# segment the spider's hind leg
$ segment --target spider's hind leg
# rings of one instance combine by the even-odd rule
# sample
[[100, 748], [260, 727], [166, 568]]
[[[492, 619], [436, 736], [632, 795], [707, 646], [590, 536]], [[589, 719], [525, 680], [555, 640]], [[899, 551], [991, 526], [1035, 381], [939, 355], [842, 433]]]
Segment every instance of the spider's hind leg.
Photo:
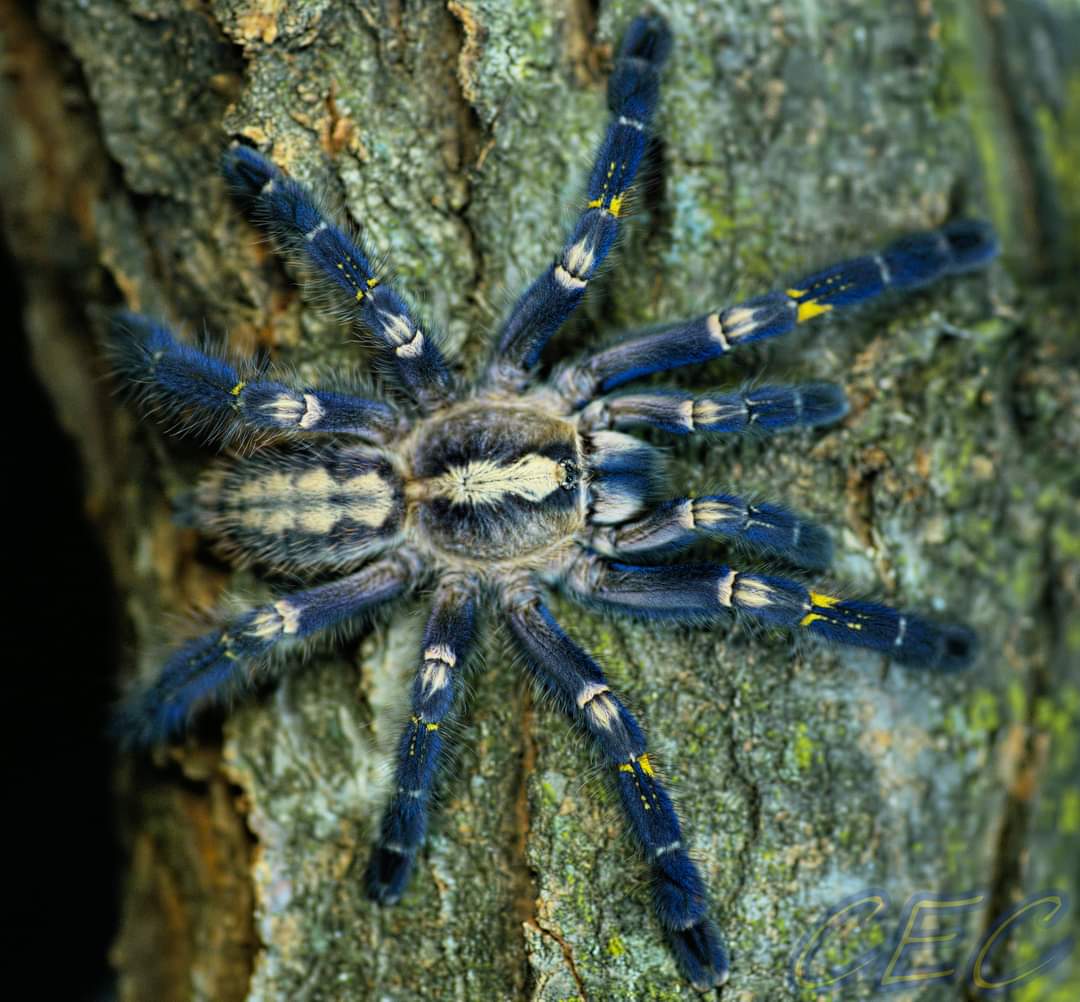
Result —
[[456, 691], [460, 690], [460, 670], [471, 648], [477, 602], [471, 590], [458, 582], [445, 582], [438, 594], [424, 634], [421, 666], [413, 684], [411, 714], [401, 736], [393, 792], [383, 816], [379, 836], [365, 875], [368, 896], [384, 906], [396, 903], [406, 887], [417, 854], [425, 836], [432, 789], [436, 778], [443, 741], [439, 728], [451, 710]]
[[147, 745], [178, 736], [195, 713], [207, 706], [225, 704], [253, 689], [259, 680], [268, 676], [268, 659], [274, 650], [344, 624], [407, 590], [415, 569], [404, 556], [394, 556], [372, 564], [352, 575], [308, 590], [293, 593], [239, 615], [212, 632], [195, 639], [178, 649], [167, 661], [155, 682], [138, 692], [121, 707], [112, 727], [121, 741], [133, 745]]
[[164, 325], [138, 314], [123, 311], [114, 318], [109, 349], [117, 370], [151, 411], [160, 410], [165, 416], [184, 415], [186, 425], [226, 442], [258, 432], [346, 433], [378, 442], [389, 436], [401, 426], [401, 415], [389, 404], [313, 387], [295, 387], [279, 380], [263, 378], [252, 366], [240, 366], [181, 342]]
[[645, 739], [635, 719], [610, 691], [599, 665], [565, 634], [536, 593], [527, 590], [505, 596], [505, 610], [513, 636], [527, 656], [527, 662], [535, 679], [590, 736], [612, 772], [626, 820], [651, 870], [654, 910], [683, 974], [699, 991], [722, 985], [728, 978], [728, 960], [721, 934], [708, 915], [708, 900], [704, 880], [684, 847], [680, 825], [669, 795], [655, 773], [647, 753]]

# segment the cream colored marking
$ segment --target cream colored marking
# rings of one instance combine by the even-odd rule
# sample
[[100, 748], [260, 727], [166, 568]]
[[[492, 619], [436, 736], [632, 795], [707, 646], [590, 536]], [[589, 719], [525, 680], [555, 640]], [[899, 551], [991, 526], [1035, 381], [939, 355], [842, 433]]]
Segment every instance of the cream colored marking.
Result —
[[907, 624], [907, 617], [904, 615], [900, 615], [898, 622], [898, 632], [894, 642], [894, 647], [901, 647], [906, 632]]
[[273, 192], [275, 183], [273, 178], [269, 179], [261, 189], [259, 193], [263, 196], [269, 195]]
[[718, 583], [718, 600], [720, 604], [726, 607], [731, 607], [732, 601], [733, 586], [737, 575], [735, 571], [729, 570], [723, 579]]
[[594, 248], [586, 239], [582, 239], [571, 247], [566, 253], [563, 259], [565, 269], [574, 276], [590, 271], [595, 257]]
[[404, 847], [398, 843], [385, 843], [380, 846], [382, 849], [393, 852], [396, 854], [404, 856], [408, 854]]
[[282, 618], [275, 608], [271, 607], [258, 613], [247, 631], [249, 635], [261, 640], [269, 640], [282, 632], [283, 624]]
[[593, 521], [602, 524], [615, 524], [626, 521], [640, 512], [644, 506], [642, 499], [635, 493], [626, 493], [599, 480], [593, 484]]
[[446, 687], [449, 681], [449, 668], [446, 662], [439, 660], [426, 660], [422, 666], [420, 676], [422, 696], [426, 697]]
[[418, 358], [423, 352], [424, 339], [421, 332], [417, 330], [412, 340], [395, 348], [395, 352], [399, 357], [408, 358]]
[[283, 532], [291, 528], [299, 528], [309, 533], [328, 534], [340, 520], [348, 518], [371, 528], [380, 528], [393, 513], [394, 499], [392, 487], [377, 471], [369, 471], [338, 484], [322, 467], [316, 467], [292, 479], [288, 474], [272, 474], [263, 481], [244, 485], [237, 493], [254, 506], [252, 510], [238, 512], [235, 517], [238, 523], [269, 534]]
[[730, 343], [723, 329], [718, 312], [707, 315], [706, 322], [707, 331], [710, 337], [719, 342], [724, 352], [730, 351]]
[[405, 787], [398, 787], [398, 793], [411, 798], [417, 798], [421, 797], [423, 791], [420, 788], [412, 789]]
[[618, 119], [618, 124], [629, 126], [638, 130], [639, 131], [643, 131], [645, 127], [641, 121], [621, 115]]
[[579, 708], [584, 708], [584, 706], [597, 696], [610, 691], [609, 687], [601, 683], [591, 682], [584, 685], [577, 697], [577, 704]]
[[691, 529], [695, 528], [694, 499], [687, 499], [678, 506], [676, 518], [676, 522], [679, 527], [686, 529]]
[[679, 403], [678, 410], [679, 421], [691, 432], [695, 430], [694, 415], [694, 398], [687, 398]]
[[312, 394], [304, 394], [305, 411], [299, 422], [299, 426], [304, 429], [309, 429], [320, 422], [325, 415], [325, 410], [317, 397]]
[[263, 406], [261, 410], [273, 420], [282, 424], [294, 424], [301, 415], [303, 408], [303, 403], [287, 394], [282, 394]]
[[605, 693], [596, 695], [584, 708], [584, 712], [589, 716], [595, 725], [608, 731], [612, 730], [619, 717], [618, 705]]
[[305, 234], [305, 239], [308, 241], [313, 241], [318, 235], [320, 233], [328, 228], [328, 224], [325, 220], [321, 220], [317, 226], [313, 228]]
[[383, 333], [396, 347], [413, 340], [414, 332], [407, 318], [401, 314], [392, 314], [386, 311], [379, 311], [379, 315]]
[[536, 453], [530, 453], [506, 465], [486, 460], [474, 460], [463, 466], [454, 467], [431, 481], [431, 497], [447, 497], [455, 504], [495, 504], [507, 495], [512, 494], [534, 502], [541, 501], [561, 487], [566, 477], [565, 469], [558, 461]]
[[735, 307], [730, 309], [725, 313], [722, 324], [724, 334], [731, 339], [736, 339], [750, 333], [756, 310], [746, 307]]
[[883, 284], [887, 286], [891, 284], [892, 278], [890, 270], [881, 254], [874, 254], [873, 259], [878, 268]]
[[681, 841], [677, 840], [669, 844], [658, 848], [655, 852], [655, 856], [659, 857], [667, 853], [681, 849]]
[[793, 527], [791, 544], [793, 548], [797, 546], [801, 537], [802, 523], [798, 521], [795, 521]]
[[764, 608], [773, 604], [775, 593], [774, 589], [758, 578], [752, 576], [744, 575], [739, 578], [736, 590], [735, 599], [741, 606], [754, 609]]
[[570, 289], [583, 289], [587, 284], [587, 282], [572, 275], [560, 264], [555, 266], [554, 275], [557, 282], [565, 288]]
[[743, 517], [743, 512], [735, 506], [723, 502], [695, 500], [694, 516], [699, 525], [705, 528], [712, 528], [723, 522], [734, 521]]
[[298, 632], [300, 625], [301, 609], [285, 600], [278, 600], [273, 607], [281, 618], [283, 625], [283, 632], [287, 634], [294, 634]]
[[424, 656], [425, 660], [432, 660], [445, 662], [449, 667], [454, 667], [457, 661], [456, 656], [452, 649], [446, 645], [432, 645], [424, 651]]
[[740, 406], [729, 404], [719, 404], [714, 398], [702, 397], [693, 400], [693, 419], [695, 426], [716, 424], [722, 421], [729, 421], [740, 415], [753, 419], [748, 406], [743, 398], [739, 398]]

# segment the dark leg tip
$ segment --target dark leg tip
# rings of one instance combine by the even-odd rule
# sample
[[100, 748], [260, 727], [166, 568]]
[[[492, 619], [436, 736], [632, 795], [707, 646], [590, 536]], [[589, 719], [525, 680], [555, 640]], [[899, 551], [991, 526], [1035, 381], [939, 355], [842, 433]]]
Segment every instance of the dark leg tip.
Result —
[[721, 986], [727, 982], [730, 972], [727, 952], [718, 929], [709, 919], [705, 918], [684, 929], [668, 931], [668, 938], [677, 961], [684, 975], [696, 990], [704, 992]]
[[672, 44], [672, 37], [670, 29], [662, 16], [656, 13], [649, 13], [637, 17], [632, 21], [624, 35], [618, 54], [619, 58], [637, 58], [658, 67], [668, 58]]
[[391, 906], [398, 903], [407, 884], [411, 871], [411, 858], [403, 853], [381, 846], [374, 849], [365, 874], [365, 886], [368, 897], [382, 906]]

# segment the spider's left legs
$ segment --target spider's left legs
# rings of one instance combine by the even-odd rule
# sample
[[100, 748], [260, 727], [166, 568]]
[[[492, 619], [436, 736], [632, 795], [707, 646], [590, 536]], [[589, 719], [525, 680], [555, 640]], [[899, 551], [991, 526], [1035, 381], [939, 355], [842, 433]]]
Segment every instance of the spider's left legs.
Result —
[[525, 291], [500, 331], [489, 376], [510, 386], [519, 383], [538, 362], [542, 349], [582, 300], [587, 284], [609, 252], [617, 234], [620, 214], [646, 149], [648, 124], [658, 102], [660, 69], [670, 49], [670, 33], [662, 18], [655, 14], [635, 18], [622, 40], [608, 85], [608, 103], [612, 118], [594, 162], [587, 189], [587, 205], [554, 264]]
[[451, 390], [451, 375], [431, 333], [423, 330], [402, 297], [379, 276], [364, 249], [333, 221], [327, 219], [309, 190], [283, 173], [271, 160], [245, 145], [233, 144], [223, 159], [222, 170], [235, 195], [244, 203], [259, 224], [272, 233], [284, 249], [296, 254], [327, 284], [341, 294], [354, 315], [373, 336], [382, 359], [421, 408], [432, 409], [447, 397]]
[[640, 335], [632, 335], [561, 370], [555, 381], [567, 400], [578, 407], [624, 383], [657, 372], [709, 361], [750, 343], [787, 334], [800, 324], [837, 309], [858, 305], [891, 289], [906, 290], [924, 286], [945, 276], [963, 273], [985, 266], [997, 254], [997, 241], [989, 224], [973, 220], [957, 220], [933, 231], [909, 234], [876, 253], [843, 261], [794, 281], [787, 288]]
[[132, 385], [146, 407], [167, 416], [185, 416], [185, 424], [227, 441], [258, 431], [352, 434], [379, 443], [400, 430], [402, 419], [396, 408], [384, 402], [356, 397], [331, 390], [263, 378], [251, 365], [237, 365], [227, 359], [206, 353], [179, 340], [167, 327], [143, 315], [122, 311], [114, 319], [110, 350], [119, 375]]
[[685, 849], [679, 822], [671, 801], [651, 765], [642, 732], [634, 718], [609, 690], [599, 665], [562, 630], [536, 592], [526, 589], [504, 595], [503, 605], [513, 636], [527, 656], [527, 663], [535, 679], [592, 738], [612, 772], [626, 820], [651, 870], [654, 909], [682, 972], [699, 991], [723, 984], [728, 977], [728, 962], [721, 935], [709, 917], [707, 892], [701, 875]]
[[410, 717], [401, 736], [392, 796], [383, 816], [378, 839], [368, 866], [365, 879], [369, 896], [384, 906], [396, 903], [405, 889], [415, 859], [425, 835], [433, 785], [436, 778], [443, 740], [439, 727], [452, 708], [455, 693], [460, 690], [460, 671], [469, 653], [474, 629], [476, 599], [472, 583], [450, 578], [444, 581], [436, 593], [435, 602], [424, 634], [421, 664], [413, 685]]

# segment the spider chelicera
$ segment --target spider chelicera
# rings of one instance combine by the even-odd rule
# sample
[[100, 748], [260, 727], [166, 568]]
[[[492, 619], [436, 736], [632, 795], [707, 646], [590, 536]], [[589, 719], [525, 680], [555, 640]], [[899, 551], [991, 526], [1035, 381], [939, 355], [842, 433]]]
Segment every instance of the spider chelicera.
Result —
[[842, 390], [832, 384], [766, 385], [742, 392], [612, 391], [641, 376], [710, 360], [843, 306], [985, 265], [997, 251], [993, 233], [980, 222], [956, 221], [796, 280], [785, 290], [621, 340], [537, 380], [542, 349], [578, 305], [616, 238], [625, 201], [643, 157], [671, 35], [659, 16], [633, 20], [617, 54], [607, 93], [611, 119], [588, 183], [586, 206], [555, 261], [521, 296], [502, 327], [486, 370], [470, 381], [455, 374], [401, 296], [380, 278], [359, 242], [324, 216], [311, 194], [256, 150], [235, 144], [223, 159], [225, 178], [248, 212], [343, 299], [408, 402], [370, 399], [326, 387], [298, 385], [190, 348], [148, 317], [124, 313], [117, 323], [117, 368], [152, 404], [226, 442], [255, 433], [284, 439], [213, 468], [189, 498], [187, 516], [238, 561], [322, 582], [238, 615], [173, 653], [155, 682], [128, 700], [119, 723], [132, 742], [147, 743], [177, 735], [194, 711], [250, 690], [290, 646], [327, 630], [355, 627], [371, 610], [426, 586], [433, 596], [397, 761], [395, 782], [365, 879], [372, 898], [389, 905], [402, 895], [422, 844], [449, 714], [471, 649], [478, 606], [487, 602], [508, 627], [534, 680], [595, 744], [650, 873], [656, 916], [685, 978], [702, 990], [726, 981], [729, 961], [669, 796], [652, 766], [640, 726], [609, 688], [597, 662], [562, 630], [543, 599], [548, 584], [599, 610], [706, 625], [732, 614], [884, 653], [904, 665], [944, 671], [966, 666], [974, 651], [971, 631], [878, 604], [835, 597], [792, 580], [712, 563], [657, 562], [695, 541], [739, 541], [800, 567], [820, 570], [831, 558], [828, 534], [782, 506], [722, 494], [664, 499], [663, 453], [625, 432], [634, 426], [685, 435], [806, 427], [834, 421], [847, 410]]

